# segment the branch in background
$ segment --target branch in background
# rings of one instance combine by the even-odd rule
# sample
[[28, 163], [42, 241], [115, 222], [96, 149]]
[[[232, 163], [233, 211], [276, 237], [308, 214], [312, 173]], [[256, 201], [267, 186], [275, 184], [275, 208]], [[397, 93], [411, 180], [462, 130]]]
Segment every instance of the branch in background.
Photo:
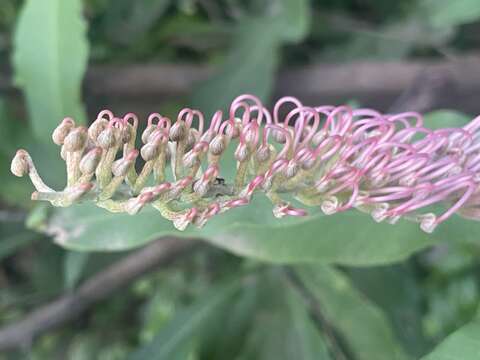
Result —
[[[296, 68], [288, 68], [281, 71], [278, 77], [275, 92], [275, 98], [286, 94], [298, 97], [305, 103], [328, 103], [338, 104], [353, 98], [358, 100], [365, 106], [372, 106], [380, 110], [388, 108], [399, 94], [424, 72], [430, 73], [449, 74], [450, 82], [458, 90], [455, 96], [449, 93], [444, 94], [435, 105], [456, 109], [472, 113], [480, 113], [477, 94], [480, 89], [480, 54], [474, 54], [451, 60], [418, 60], [385, 62], [367, 61], [356, 61], [342, 64], [322, 63]], [[167, 97], [189, 95], [195, 84], [206, 79], [213, 73], [213, 69], [205, 65], [151, 64], [139, 64], [135, 65], [96, 65], [89, 68], [85, 83], [85, 92], [94, 113], [98, 110], [98, 106], [109, 106], [120, 98], [122, 103], [129, 100], [135, 103], [138, 109], [140, 99], [144, 107], [158, 108], [158, 104]], [[9, 92], [13, 89], [11, 81], [5, 76], [0, 75], [0, 92]]]
[[63, 295], [49, 303], [36, 309], [22, 319], [0, 329], [0, 350], [29, 346], [34, 338], [68, 322], [79, 316], [94, 304], [109, 297], [115, 291], [127, 286], [142, 275], [159, 267], [165, 266], [184, 255], [191, 253], [201, 247], [201, 243], [195, 239], [186, 240], [172, 237], [165, 237], [125, 257], [87, 280], [77, 289], [72, 292]]

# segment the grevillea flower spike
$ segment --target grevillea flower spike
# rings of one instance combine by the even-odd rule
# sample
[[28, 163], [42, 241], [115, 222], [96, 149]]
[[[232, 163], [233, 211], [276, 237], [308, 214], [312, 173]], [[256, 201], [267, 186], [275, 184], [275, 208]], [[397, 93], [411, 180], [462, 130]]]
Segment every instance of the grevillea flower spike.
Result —
[[[262, 193], [272, 201], [274, 217], [307, 216], [307, 211], [284, 200], [285, 194], [310, 207], [318, 207], [328, 215], [354, 208], [370, 214], [374, 220], [394, 223], [402, 217], [417, 222], [424, 231], [431, 232], [454, 213], [473, 219], [480, 219], [480, 116], [462, 128], [448, 128], [433, 130], [424, 127], [422, 117], [414, 112], [391, 115], [368, 109], [352, 109], [346, 106], [309, 107], [292, 97], [284, 97], [275, 104], [271, 113], [254, 95], [242, 95], [233, 100], [228, 114], [217, 111], [208, 123], [200, 111], [187, 108], [180, 111], [175, 122], [157, 113], [151, 114], [141, 137], [143, 144], [139, 150], [135, 148], [138, 126], [138, 117], [130, 113], [120, 118], [107, 110], [102, 111], [88, 129], [75, 124], [73, 119], [65, 118], [52, 134], [53, 141], [61, 147], [61, 157], [66, 161], [67, 187], [58, 192], [45, 185], [38, 173], [29, 154], [24, 150], [18, 150], [10, 168], [17, 177], [28, 174], [36, 189], [31, 199], [47, 201], [56, 206], [67, 206], [80, 201], [93, 201], [98, 206], [113, 212], [125, 212], [134, 215], [147, 205], [155, 207], [163, 217], [171, 220], [177, 229], [183, 230], [191, 223], [201, 228], [210, 218], [236, 207], [248, 205], [252, 198]], [[223, 179], [222, 166], [223, 161], [235, 162], [236, 172], [232, 178]], [[445, 210], [434, 213], [437, 204], [443, 205]]]

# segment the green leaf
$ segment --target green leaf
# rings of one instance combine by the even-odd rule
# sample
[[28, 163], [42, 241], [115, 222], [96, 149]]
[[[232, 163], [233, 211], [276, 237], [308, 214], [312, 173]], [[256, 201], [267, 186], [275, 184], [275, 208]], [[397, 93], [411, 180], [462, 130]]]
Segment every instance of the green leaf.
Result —
[[84, 252], [67, 251], [64, 256], [64, 285], [66, 289], [73, 289], [80, 279], [84, 271], [87, 264], [89, 258], [89, 254]]
[[[277, 263], [315, 262], [324, 263], [340, 263], [354, 265], [367, 265], [388, 263], [401, 260], [435, 242], [435, 237], [425, 234], [418, 228], [418, 224], [401, 221], [394, 226], [384, 223], [378, 224], [366, 215], [352, 211], [331, 216], [313, 215], [306, 219], [291, 218], [277, 219], [271, 215], [271, 206], [268, 201], [259, 196], [250, 205], [232, 210], [214, 218], [202, 229], [191, 227], [183, 232], [176, 231], [170, 222], [164, 219], [152, 208], [146, 208], [139, 214], [133, 216], [123, 213], [110, 213], [91, 204], [79, 205], [55, 211], [49, 223], [47, 232], [54, 235], [57, 243], [67, 248], [82, 251], [106, 251], [123, 250], [143, 245], [162, 236], [171, 235], [203, 238], [215, 245], [239, 255]], [[475, 232], [465, 231], [472, 240], [476, 239]], [[462, 222], [470, 223], [462, 219], [458, 219]]]
[[265, 19], [249, 19], [244, 21], [238, 26], [231, 50], [224, 64], [218, 72], [199, 86], [195, 91], [192, 100], [193, 105], [210, 116], [218, 109], [225, 109], [230, 102], [237, 96], [244, 93], [251, 93], [263, 100], [267, 99], [272, 89], [274, 73], [278, 63], [278, 53], [279, 39], [277, 33], [277, 23], [267, 18]]
[[452, 110], [438, 110], [428, 113], [424, 116], [424, 120], [425, 124], [428, 128], [435, 129], [445, 128], [462, 127], [468, 123], [471, 119], [466, 115], [460, 112]]
[[480, 7], [477, 0], [457, 0], [453, 1], [449, 0], [423, 0], [422, 4], [428, 21], [435, 27], [442, 28], [452, 26], [456, 26], [472, 22], [480, 18]]
[[132, 2], [128, 0], [117, 0], [114, 6], [108, 7], [105, 16], [105, 26], [107, 34], [110, 39], [124, 45], [128, 45], [138, 39], [148, 31], [164, 13], [167, 9], [171, 2], [170, 0], [148, 0]]
[[424, 313], [424, 296], [423, 289], [420, 282], [415, 275], [413, 264], [409, 261], [396, 265], [378, 267], [358, 268], [347, 268], [347, 271], [352, 281], [353, 285], [357, 288], [386, 313], [398, 338], [402, 343], [410, 355], [416, 359], [425, 354], [431, 347], [430, 343], [426, 339], [422, 326], [422, 317]]
[[363, 360], [405, 359], [405, 353], [394, 336], [390, 325], [385, 315], [379, 308], [362, 296], [353, 286], [345, 275], [331, 268], [319, 266], [303, 266], [296, 269], [297, 274], [305, 285], [314, 295], [320, 304], [324, 316], [339, 331], [350, 347], [356, 359]]
[[229, 300], [237, 291], [240, 284], [238, 279], [226, 285], [213, 288], [201, 299], [189, 307], [179, 312], [155, 337], [151, 342], [137, 350], [128, 357], [128, 360], [153, 360], [170, 359], [174, 358], [176, 354], [182, 353], [184, 347], [191, 343], [192, 339], [201, 335], [203, 328], [217, 308]]
[[422, 360], [451, 360], [455, 359], [470, 360], [476, 360], [480, 358], [480, 321], [476, 320], [462, 327], [446, 338], [440, 345], [435, 348], [433, 352], [422, 358]]
[[307, 310], [305, 301], [300, 296], [284, 279], [277, 269], [273, 269], [257, 279], [257, 296], [258, 308], [254, 314], [246, 343], [240, 354], [235, 360], [259, 359], [266, 360], [326, 360], [330, 359], [324, 337], [311, 319]]
[[280, 30], [285, 41], [292, 42], [297, 42], [303, 39], [308, 33], [311, 22], [311, 12], [309, 8], [309, 0], [280, 0], [281, 6], [279, 6], [279, 14], [275, 16], [281, 24]]
[[81, 102], [81, 84], [86, 67], [88, 55], [88, 45], [86, 37], [86, 23], [82, 17], [82, 0], [46, 0], [42, 1], [34, 0], [27, 0], [22, 10], [17, 25], [14, 42], [14, 62], [16, 82], [24, 90], [30, 115], [33, 132], [37, 139], [44, 142], [50, 142], [51, 133], [63, 117], [68, 116], [73, 117], [80, 123], [84, 122], [85, 114]]
[[21, 223], [5, 222], [1, 221], [0, 224], [1, 228], [0, 233], [0, 261], [9, 256], [12, 255], [21, 248], [31, 243], [39, 237], [38, 234], [24, 229]]
[[224, 109], [237, 96], [244, 93], [249, 93], [257, 96], [264, 101], [268, 100], [272, 89], [274, 76], [278, 63], [278, 54], [280, 46], [285, 42], [299, 41], [308, 33], [309, 21], [308, 1], [304, 0], [299, 1], [293, 0], [276, 0], [272, 6], [272, 11], [262, 16], [245, 17], [237, 26], [233, 40], [233, 44], [225, 62], [217, 73], [198, 87], [194, 93], [192, 101], [195, 106], [211, 116], [218, 109]]

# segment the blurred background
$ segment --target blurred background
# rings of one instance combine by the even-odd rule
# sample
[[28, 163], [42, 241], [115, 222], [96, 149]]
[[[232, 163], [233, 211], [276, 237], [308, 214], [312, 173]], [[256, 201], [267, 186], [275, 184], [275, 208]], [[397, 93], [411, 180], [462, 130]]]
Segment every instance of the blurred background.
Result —
[[[51, 209], [30, 203], [31, 187], [25, 179], [14, 178], [9, 171], [10, 160], [19, 146], [31, 150], [48, 183], [62, 186], [62, 166], [49, 134], [64, 116], [72, 116], [80, 122], [90, 123], [104, 107], [118, 113], [134, 112], [144, 119], [151, 111], [171, 116], [184, 106], [197, 107], [208, 114], [227, 105], [237, 94], [253, 93], [269, 104], [280, 96], [292, 95], [309, 105], [345, 104], [368, 106], [385, 112], [415, 110], [430, 113], [428, 119], [442, 121], [447, 117], [466, 120], [480, 113], [480, 2], [476, 0], [177, 0], [0, 0], [0, 324], [7, 326], [61, 295], [71, 294], [78, 284], [101, 273], [133, 252], [85, 253], [64, 250], [41, 231]], [[476, 316], [479, 298], [479, 247], [471, 244], [444, 244], [419, 253], [401, 263], [367, 268], [339, 267], [303, 269], [306, 279], [312, 271], [324, 274], [317, 282], [318, 298], [323, 311], [309, 311], [293, 289], [300, 287], [289, 269], [238, 257], [211, 247], [192, 254], [166, 267], [152, 268], [145, 274], [139, 273], [121, 284], [122, 291], [107, 293], [101, 302], [87, 305], [78, 318], [62, 321], [60, 327], [18, 344], [17, 349], [0, 351], [0, 359], [124, 359], [134, 354], [134, 359], [417, 359], [432, 350], [446, 336]], [[238, 272], [256, 274], [248, 279], [248, 288], [233, 300], [225, 301], [230, 290], [217, 287]], [[172, 352], [157, 357], [155, 344]], [[211, 325], [207, 330], [199, 325], [206, 318]]]

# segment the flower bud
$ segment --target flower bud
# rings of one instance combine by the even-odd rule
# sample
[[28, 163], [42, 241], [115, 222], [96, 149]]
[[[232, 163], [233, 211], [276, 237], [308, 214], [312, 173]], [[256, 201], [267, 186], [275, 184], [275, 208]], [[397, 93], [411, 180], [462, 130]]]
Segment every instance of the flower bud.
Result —
[[145, 192], [143, 193], [137, 197], [133, 198], [130, 199], [126, 202], [125, 207], [126, 212], [130, 215], [134, 215], [140, 211], [144, 206], [145, 204], [150, 202], [154, 197], [155, 196], [153, 192]]
[[248, 156], [248, 149], [245, 143], [240, 143], [237, 148], [234, 155], [236, 160], [240, 162], [242, 162], [246, 160]]
[[102, 150], [100, 147], [96, 147], [91, 150], [85, 155], [83, 157], [80, 162], [79, 167], [82, 174], [93, 174], [95, 171], [99, 163], [101, 158]]
[[188, 133], [187, 141], [186, 143], [187, 149], [191, 149], [195, 144], [195, 143], [199, 141], [200, 137], [200, 134], [198, 130], [191, 128]]
[[120, 129], [120, 140], [123, 144], [127, 143], [132, 139], [133, 131], [133, 127], [129, 124], [126, 125]]
[[65, 146], [62, 146], [61, 148], [60, 155], [62, 159], [62, 160], [66, 161], [67, 159], [67, 149], [66, 151]]
[[95, 142], [96, 142], [98, 137], [103, 130], [107, 127], [108, 123], [109, 122], [105, 119], [102, 118], [95, 120], [90, 126], [88, 130], [88, 135], [91, 140]]
[[264, 146], [262, 144], [257, 150], [255, 155], [257, 160], [257, 161], [261, 163], [266, 161], [269, 160], [269, 159], [271, 155], [271, 151], [268, 145]]
[[115, 133], [113, 128], [109, 126], [108, 126], [98, 135], [97, 139], [98, 145], [104, 149], [109, 149], [113, 147], [116, 143]]
[[170, 139], [175, 142], [183, 141], [187, 136], [187, 128], [184, 122], [182, 121], [177, 121], [171, 126], [169, 134], [170, 135]]
[[27, 158], [28, 155], [26, 151], [22, 149], [17, 151], [16, 154], [11, 163], [11, 171], [15, 176], [20, 177], [24, 176], [25, 175], [29, 172], [29, 166]]
[[183, 156], [183, 165], [188, 168], [193, 167], [196, 162], [198, 159], [198, 153], [195, 152], [191, 150]]
[[273, 137], [276, 142], [282, 144], [286, 143], [286, 136], [284, 132], [278, 130], [274, 130], [272, 135]]
[[210, 143], [215, 135], [213, 131], [209, 130], [208, 130], [200, 137], [200, 141], [208, 143]]
[[299, 164], [294, 161], [289, 161], [289, 162], [284, 171], [285, 176], [288, 178], [290, 178], [296, 175], [299, 169]]
[[372, 218], [377, 222], [381, 222], [387, 218], [387, 212], [389, 209], [389, 204], [387, 203], [379, 203], [378, 205], [377, 203], [371, 213]]
[[180, 215], [177, 217], [173, 219], [173, 225], [174, 225], [176, 229], [181, 231], [185, 230], [188, 225], [194, 220], [197, 215], [197, 211], [198, 212], [196, 208], [193, 208], [189, 210], [184, 214]]
[[193, 191], [202, 197], [206, 195], [210, 187], [210, 184], [206, 181], [199, 180], [195, 182], [193, 186]]
[[154, 125], [149, 125], [143, 132], [141, 138], [143, 143], [146, 144], [149, 140], [150, 135], [155, 131], [157, 127]]
[[84, 127], [78, 127], [71, 130], [64, 140], [64, 147], [66, 151], [71, 152], [80, 151], [85, 147], [87, 139], [87, 129]]
[[148, 142], [147, 144], [143, 145], [140, 152], [142, 157], [145, 161], [153, 160], [154, 159], [158, 156], [160, 152], [160, 148], [159, 143], [155, 141], [156, 142]]
[[323, 211], [325, 215], [330, 215], [334, 214], [337, 210], [338, 206], [338, 198], [334, 196], [330, 196], [322, 202], [321, 206], [321, 210]]
[[324, 130], [322, 129], [317, 132], [316, 132], [311, 141], [313, 146], [315, 147], [319, 145], [325, 139], [327, 135], [327, 132]]
[[69, 118], [65, 118], [60, 124], [60, 125], [56, 127], [52, 134], [52, 138], [53, 142], [57, 145], [63, 145], [64, 141], [66, 137], [70, 131], [75, 125], [73, 119]]
[[68, 195], [68, 199], [71, 201], [76, 201], [91, 190], [94, 186], [94, 184], [92, 183], [84, 183], [76, 186], [71, 189]]
[[138, 155], [138, 150], [133, 150], [124, 158], [122, 158], [116, 161], [112, 164], [112, 173], [116, 176], [126, 176], [131, 167], [134, 163], [135, 160]]
[[209, 150], [212, 155], [221, 155], [224, 151], [226, 147], [227, 143], [227, 141], [225, 135], [221, 134], [217, 134], [211, 141], [209, 146]]
[[418, 216], [418, 220], [420, 220], [420, 227], [424, 232], [428, 233], [432, 233], [436, 227], [437, 225], [436, 221], [437, 219], [434, 213], [428, 213], [423, 215]]

